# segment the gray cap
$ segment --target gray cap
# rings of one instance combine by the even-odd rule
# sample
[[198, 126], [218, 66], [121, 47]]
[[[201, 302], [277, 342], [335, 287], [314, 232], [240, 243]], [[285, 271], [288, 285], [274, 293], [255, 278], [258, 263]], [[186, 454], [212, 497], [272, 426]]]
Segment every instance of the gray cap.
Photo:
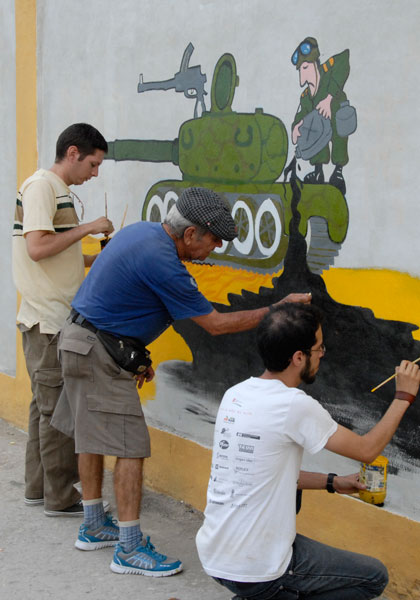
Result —
[[231, 215], [230, 209], [222, 199], [213, 190], [202, 188], [191, 187], [184, 190], [176, 203], [177, 208], [181, 215], [193, 223], [207, 229], [217, 237], [223, 240], [230, 241], [237, 237], [236, 225]]

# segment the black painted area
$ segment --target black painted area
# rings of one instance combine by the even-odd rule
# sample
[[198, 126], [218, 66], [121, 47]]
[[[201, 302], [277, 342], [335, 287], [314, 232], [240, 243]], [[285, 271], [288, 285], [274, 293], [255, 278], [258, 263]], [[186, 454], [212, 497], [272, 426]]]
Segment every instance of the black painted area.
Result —
[[[239, 295], [229, 295], [230, 306], [214, 303], [214, 307], [221, 312], [230, 312], [267, 306], [293, 292], [312, 292], [313, 302], [323, 310], [325, 317], [323, 326], [324, 340], [327, 350], [314, 384], [302, 387], [324, 405], [338, 422], [360, 433], [366, 432], [382, 415], [392, 400], [395, 387], [393, 380], [375, 393], [369, 392], [373, 387], [393, 373], [396, 365], [404, 358], [412, 360], [420, 356], [420, 342], [412, 339], [412, 332], [418, 328], [410, 323], [377, 319], [370, 309], [340, 304], [334, 301], [328, 293], [322, 278], [309, 272], [306, 262], [306, 241], [298, 232], [300, 215], [296, 209], [299, 201], [302, 182], [292, 173], [291, 183], [293, 190], [291, 235], [283, 273], [279, 278], [273, 279], [274, 289], [260, 288], [259, 295], [245, 290]], [[256, 348], [256, 330], [221, 336], [211, 336], [191, 320], [186, 320], [175, 323], [175, 330], [182, 335], [193, 353], [193, 363], [177, 369], [175, 375], [182, 385], [208, 399], [219, 400], [227, 388], [248, 377], [261, 375], [263, 367]], [[392, 442], [392, 448], [398, 449], [409, 458], [420, 459], [420, 399], [407, 412]], [[385, 289], [377, 293], [386, 293]]]

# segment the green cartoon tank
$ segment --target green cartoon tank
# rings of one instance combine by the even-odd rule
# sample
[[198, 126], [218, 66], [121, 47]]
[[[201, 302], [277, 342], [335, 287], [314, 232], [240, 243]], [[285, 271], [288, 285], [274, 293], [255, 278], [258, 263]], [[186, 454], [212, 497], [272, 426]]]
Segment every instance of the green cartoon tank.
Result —
[[[184, 188], [192, 186], [208, 187], [216, 191], [230, 206], [238, 228], [238, 238], [231, 242], [225, 242], [210, 255], [209, 262], [264, 272], [273, 272], [281, 270], [288, 246], [292, 191], [289, 183], [276, 182], [283, 172], [288, 152], [288, 138], [285, 126], [279, 118], [265, 113], [258, 107], [254, 113], [235, 113], [231, 108], [235, 90], [239, 83], [234, 56], [225, 53], [216, 64], [212, 82], [210, 111], [205, 111], [204, 84], [206, 80], [199, 67], [187, 67], [193, 48], [191, 43], [185, 51], [180, 70], [173, 78], [164, 82], [144, 83], [141, 75], [138, 91], [174, 88], [201, 103], [203, 113], [198, 118], [196, 105], [195, 118], [181, 124], [178, 139], [167, 141], [143, 140], [117, 140], [109, 143], [108, 159], [154, 162], [171, 162], [179, 167], [182, 173], [182, 180], [159, 181], [148, 191], [142, 210], [142, 220], [161, 222]], [[298, 209], [301, 216], [299, 230], [307, 238], [308, 248], [307, 263], [312, 272], [319, 273], [333, 264], [348, 229], [348, 211], [346, 202], [340, 191], [331, 185], [316, 185], [304, 184]]]

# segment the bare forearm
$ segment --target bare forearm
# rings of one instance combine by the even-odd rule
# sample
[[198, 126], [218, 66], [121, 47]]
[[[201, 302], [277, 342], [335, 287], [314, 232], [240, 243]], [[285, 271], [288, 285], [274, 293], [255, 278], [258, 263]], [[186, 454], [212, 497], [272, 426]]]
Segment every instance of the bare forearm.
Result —
[[358, 461], [369, 463], [373, 461], [382, 451], [391, 439], [397, 428], [405, 412], [409, 406], [408, 402], [401, 400], [394, 400], [380, 421], [366, 434], [360, 435], [340, 425], [338, 427], [336, 432], [329, 439], [325, 447], [329, 450], [336, 453]]
[[33, 261], [38, 261], [58, 254], [80, 240], [87, 235], [92, 234], [104, 233], [106, 235], [110, 235], [114, 229], [112, 223], [105, 217], [100, 217], [94, 221], [74, 227], [64, 232], [57, 234], [50, 231], [38, 230], [28, 232], [25, 237], [28, 254]]
[[298, 489], [316, 489], [323, 490], [326, 488], [327, 480], [327, 474], [310, 472], [300, 471], [298, 483]]
[[39, 232], [29, 232], [26, 236], [27, 247], [29, 256], [36, 262], [45, 258], [56, 255], [65, 250], [75, 243], [79, 241], [84, 237], [90, 233], [90, 229], [89, 224], [83, 224], [64, 232], [58, 234], [50, 232], [43, 232], [44, 235], [37, 237], [35, 243], [30, 234]]
[[217, 319], [215, 319], [208, 331], [213, 335], [219, 335], [238, 332], [245, 331], [255, 328], [269, 311], [268, 307], [264, 307], [259, 309], [233, 312], [231, 313], [217, 313]]
[[[207, 315], [196, 317], [191, 317], [194, 321], [212, 335], [218, 335], [246, 331], [255, 328], [269, 311], [269, 307], [263, 307], [252, 310], [247, 310], [225, 313], [221, 313], [215, 310]], [[311, 303], [311, 293], [292, 293], [273, 305], [274, 307], [285, 302], [292, 302]]]
[[366, 462], [372, 462], [383, 450], [392, 438], [402, 418], [409, 407], [409, 403], [402, 400], [394, 399], [381, 420], [367, 433], [362, 436], [362, 448], [364, 452], [364, 456], [357, 459]]
[[[380, 421], [366, 434], [362, 438], [369, 454], [370, 462], [376, 458], [391, 439], [410, 404], [415, 398], [418, 392], [420, 381], [420, 370], [417, 364], [406, 360], [402, 360], [399, 366], [396, 367], [396, 377], [395, 381], [397, 398], [395, 398]], [[398, 399], [398, 396], [403, 399]]]
[[[360, 483], [359, 478], [359, 473], [354, 473], [345, 476], [335, 475], [332, 478], [331, 483], [333, 490], [340, 494], [353, 494], [361, 489], [365, 489], [365, 485]], [[328, 474], [301, 471], [299, 476], [298, 485], [298, 489], [326, 490], [327, 488]]]
[[[363, 435], [359, 435], [344, 427], [339, 425], [336, 432], [330, 437], [325, 447], [332, 452], [363, 462], [372, 462], [382, 451], [391, 439], [410, 404], [416, 397], [420, 383], [420, 368], [414, 363], [403, 359], [396, 369], [396, 396], [380, 421], [367, 433]], [[399, 395], [405, 399], [397, 399]]]

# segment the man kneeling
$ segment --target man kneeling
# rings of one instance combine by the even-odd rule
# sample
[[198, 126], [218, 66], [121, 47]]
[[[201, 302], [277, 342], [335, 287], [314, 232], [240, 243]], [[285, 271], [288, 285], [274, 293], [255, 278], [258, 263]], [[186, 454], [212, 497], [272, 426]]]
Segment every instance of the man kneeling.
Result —
[[223, 397], [216, 420], [211, 473], [208, 489], [205, 519], [196, 539], [200, 559], [205, 571], [239, 597], [257, 600], [315, 597], [320, 600], [373, 599], [381, 594], [388, 581], [386, 566], [374, 558], [330, 547], [296, 533], [296, 489], [326, 489], [330, 492], [353, 493], [363, 488], [356, 473], [345, 477], [300, 471], [303, 451], [315, 454], [324, 448], [352, 459], [369, 463], [377, 457], [392, 437], [402, 417], [416, 396], [420, 381], [420, 372], [418, 366], [404, 359], [397, 368], [395, 397], [384, 416], [372, 430], [361, 436], [336, 423], [329, 414], [316, 400], [297, 388], [302, 382], [313, 383], [325, 350], [321, 325], [322, 314], [314, 305], [286, 304], [273, 308], [263, 319], [258, 330], [258, 346], [266, 371], [258, 378], [251, 378], [229, 389]]

